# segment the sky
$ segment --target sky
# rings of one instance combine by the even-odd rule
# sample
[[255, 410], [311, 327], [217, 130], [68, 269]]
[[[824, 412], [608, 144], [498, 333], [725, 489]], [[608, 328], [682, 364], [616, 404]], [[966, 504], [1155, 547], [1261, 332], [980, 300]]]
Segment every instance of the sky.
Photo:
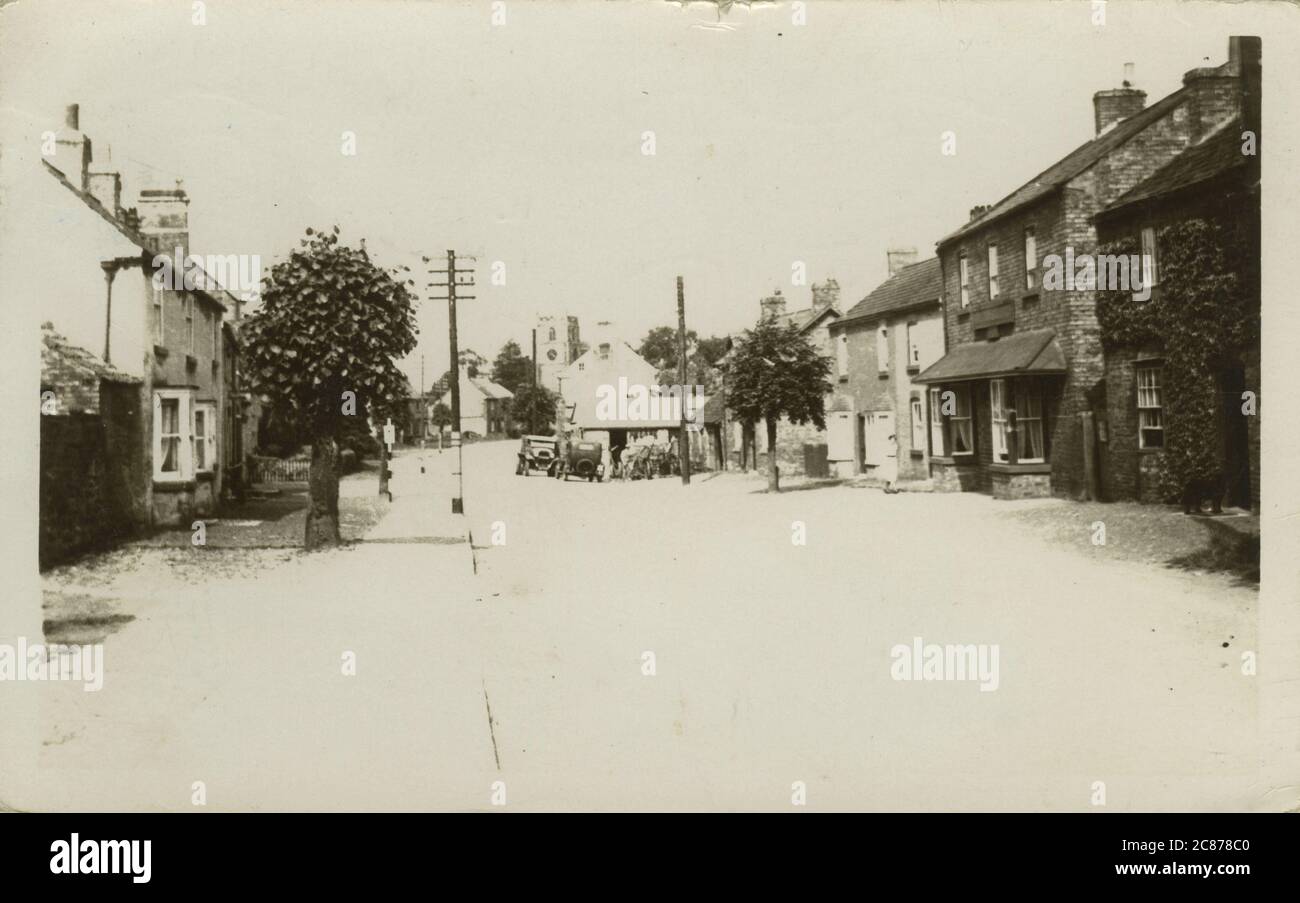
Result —
[[[836, 277], [847, 309], [885, 278], [885, 249], [910, 246], [931, 257], [936, 240], [966, 222], [971, 206], [995, 202], [1092, 135], [1092, 93], [1119, 86], [1125, 61], [1151, 103], [1179, 86], [1186, 69], [1225, 61], [1229, 34], [1259, 34], [1260, 8], [1236, 4], [1107, 3], [1105, 25], [1095, 25], [1091, 2], [807, 2], [802, 25], [791, 3], [729, 8], [660, 2], [443, 3], [366, 0], [285, 3], [208, 0], [199, 25], [194, 2], [22, 2], [0, 7], [0, 140], [30, 147], [61, 124], [65, 104], [80, 103], [82, 131], [124, 171], [126, 203], [141, 187], [184, 185], [190, 197], [191, 245], [196, 254], [260, 254], [265, 267], [287, 254], [308, 227], [340, 226], [345, 242], [363, 238], [379, 263], [422, 268], [421, 255], [441, 258], [450, 247], [479, 261], [478, 297], [460, 304], [460, 343], [492, 358], [508, 338], [525, 349], [537, 314], [571, 314], [586, 325], [610, 319], [634, 346], [650, 327], [676, 324], [675, 276], [684, 277], [688, 327], [703, 335], [733, 333], [753, 324], [760, 298], [781, 287], [792, 310], [809, 305], [809, 286], [792, 284], [792, 265], [803, 262], [810, 282]], [[446, 303], [432, 299], [419, 277], [421, 347], [403, 366], [417, 386], [423, 358], [426, 386], [448, 365]], [[504, 263], [505, 285], [488, 284], [494, 261]], [[956, 133], [956, 155], [940, 153], [945, 131]], [[356, 155], [343, 154], [343, 132], [355, 133]], [[645, 132], [654, 132], [654, 155], [643, 154]]]

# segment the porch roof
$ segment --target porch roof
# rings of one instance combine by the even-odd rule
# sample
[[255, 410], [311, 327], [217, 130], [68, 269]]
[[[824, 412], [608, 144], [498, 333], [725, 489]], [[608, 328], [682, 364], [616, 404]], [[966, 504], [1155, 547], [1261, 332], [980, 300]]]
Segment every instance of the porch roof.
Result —
[[1065, 358], [1056, 340], [1054, 329], [1040, 329], [1022, 332], [999, 338], [958, 345], [912, 380], [921, 383], [949, 382], [1010, 375], [1039, 375], [1064, 374], [1067, 368]]

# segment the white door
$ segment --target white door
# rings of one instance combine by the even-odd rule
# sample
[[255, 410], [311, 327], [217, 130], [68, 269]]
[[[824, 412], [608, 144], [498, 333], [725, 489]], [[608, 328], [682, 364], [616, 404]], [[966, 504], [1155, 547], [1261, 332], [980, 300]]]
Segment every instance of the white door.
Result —
[[893, 481], [897, 476], [897, 445], [894, 419], [891, 411], [868, 412], [864, 419], [864, 464], [877, 469], [873, 472], [882, 479]]

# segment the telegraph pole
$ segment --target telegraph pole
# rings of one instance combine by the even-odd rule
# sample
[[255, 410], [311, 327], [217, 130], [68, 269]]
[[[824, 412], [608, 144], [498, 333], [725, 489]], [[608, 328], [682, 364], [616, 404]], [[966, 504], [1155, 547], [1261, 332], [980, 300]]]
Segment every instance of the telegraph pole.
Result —
[[[473, 268], [457, 269], [455, 250], [446, 251], [447, 265], [445, 269], [429, 269], [430, 275], [444, 275], [446, 282], [429, 282], [428, 287], [443, 287], [447, 289], [446, 299], [449, 303], [449, 339], [451, 362], [451, 374], [452, 424], [451, 441], [457, 452], [456, 471], [457, 486], [455, 495], [452, 499], [452, 513], [463, 514], [463, 458], [461, 436], [459, 377], [459, 353], [458, 348], [456, 303], [457, 299], [473, 300], [475, 295], [458, 295], [457, 288], [475, 286]], [[468, 280], [462, 282], [458, 277], [468, 273]], [[439, 296], [431, 296], [436, 300], [444, 300]]]
[[532, 330], [531, 373], [531, 386], [533, 390], [532, 396], [534, 403], [530, 405], [528, 429], [531, 434], [536, 434], [535, 413], [535, 404], [538, 366], [537, 357], [537, 331], [535, 327]]
[[690, 485], [689, 437], [688, 433], [685, 394], [687, 390], [687, 345], [684, 306], [684, 294], [683, 277], [678, 275], [676, 285], [677, 291], [679, 374], [679, 402], [680, 408], [679, 443], [680, 468], [683, 485]]

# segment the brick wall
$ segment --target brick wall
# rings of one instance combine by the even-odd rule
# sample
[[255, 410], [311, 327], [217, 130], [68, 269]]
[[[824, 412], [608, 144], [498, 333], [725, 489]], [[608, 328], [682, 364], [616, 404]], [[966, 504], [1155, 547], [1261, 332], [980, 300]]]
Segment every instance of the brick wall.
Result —
[[147, 518], [144, 483], [145, 463], [139, 453], [140, 418], [137, 386], [105, 386], [100, 399], [101, 415], [81, 414], [47, 415], [41, 416], [39, 560], [42, 569], [92, 550], [103, 548], [132, 534]]

